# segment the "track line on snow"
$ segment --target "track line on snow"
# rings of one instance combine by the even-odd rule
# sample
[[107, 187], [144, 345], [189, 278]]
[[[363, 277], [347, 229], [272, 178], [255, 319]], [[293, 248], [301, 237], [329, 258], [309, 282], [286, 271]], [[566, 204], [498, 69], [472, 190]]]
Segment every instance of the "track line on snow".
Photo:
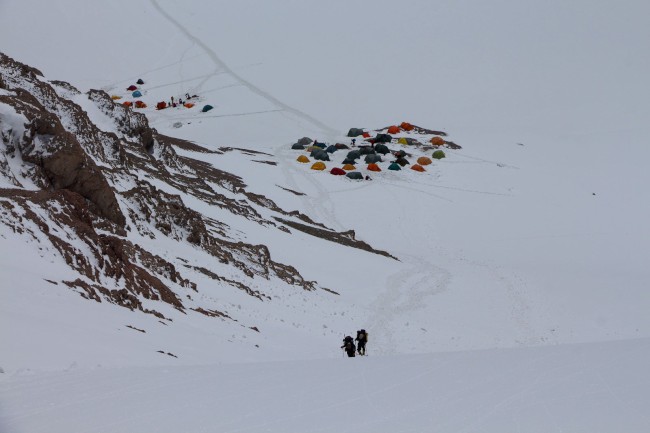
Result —
[[[288, 105], [267, 92], [261, 89], [239, 75], [232, 69], [207, 45], [197, 37], [192, 34], [189, 30], [176, 20], [162, 8], [156, 0], [149, 0], [156, 10], [182, 32], [188, 38], [204, 50], [217, 68], [216, 73], [222, 70], [227, 73], [253, 93], [265, 99], [281, 109], [291, 113], [317, 126], [325, 132], [331, 135], [336, 135], [337, 131], [317, 119], [302, 111]], [[206, 78], [202, 85], [210, 78]]]

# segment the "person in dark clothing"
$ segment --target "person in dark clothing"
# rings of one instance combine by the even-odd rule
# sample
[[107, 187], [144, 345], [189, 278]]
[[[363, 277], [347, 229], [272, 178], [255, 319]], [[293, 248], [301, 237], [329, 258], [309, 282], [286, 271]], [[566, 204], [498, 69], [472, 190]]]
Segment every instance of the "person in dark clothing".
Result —
[[364, 329], [360, 329], [362, 330], [357, 331], [357, 336], [355, 339], [357, 342], [357, 351], [361, 356], [365, 355], [366, 351], [366, 344], [368, 339], [368, 335], [366, 331]]
[[355, 347], [354, 342], [351, 336], [347, 336], [343, 339], [343, 343], [345, 343], [340, 347], [345, 350], [349, 358], [350, 357], [355, 357]]

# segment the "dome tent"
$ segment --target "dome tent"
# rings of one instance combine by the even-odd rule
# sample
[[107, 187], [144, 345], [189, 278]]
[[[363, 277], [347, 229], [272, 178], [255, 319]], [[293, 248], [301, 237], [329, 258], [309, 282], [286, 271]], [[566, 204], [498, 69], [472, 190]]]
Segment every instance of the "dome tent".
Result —
[[422, 166], [428, 165], [432, 163], [432, 160], [429, 158], [425, 156], [422, 156], [417, 159], [417, 163]]
[[433, 158], [438, 160], [446, 157], [445, 152], [442, 150], [437, 150], [433, 152], [432, 157]]
[[352, 171], [354, 172], [348, 172], [346, 175], [346, 177], [354, 180], [362, 180], [364, 179], [362, 174], [361, 173], [357, 171]]
[[337, 167], [335, 167], [329, 172], [333, 175], [345, 175], [346, 173], [344, 169]]
[[322, 161], [319, 161], [315, 163], [311, 166], [312, 171], [313, 170], [321, 170], [319, 171], [325, 170], [326, 166]]
[[308, 157], [304, 155], [300, 155], [299, 157], [298, 155], [297, 161], [302, 163], [306, 163], [310, 162], [309, 158]]
[[415, 164], [411, 166], [411, 169], [415, 171], [421, 172], [425, 172], [426, 171], [421, 165]]
[[381, 162], [383, 161], [380, 155], [374, 154], [369, 154], [365, 156], [364, 161], [367, 163], [372, 163]]
[[388, 170], [397, 171], [401, 170], [401, 168], [399, 164], [395, 162], [393, 162], [389, 165]]
[[369, 165], [368, 163], [367, 169], [370, 171], [378, 172], [382, 171], [380, 167], [376, 164], [374, 163], [370, 163]]

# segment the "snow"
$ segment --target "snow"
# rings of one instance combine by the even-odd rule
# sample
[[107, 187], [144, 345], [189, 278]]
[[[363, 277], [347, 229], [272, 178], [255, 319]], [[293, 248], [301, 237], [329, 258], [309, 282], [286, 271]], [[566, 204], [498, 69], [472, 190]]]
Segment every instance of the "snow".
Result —
[[[650, 117], [648, 2], [636, 0], [618, 4], [580, 0], [478, 2], [306, 1], [231, 2], [115, 1], [81, 8], [75, 3], [22, 1], [0, 3], [0, 35], [5, 53], [41, 70], [46, 78], [69, 81], [83, 92], [74, 99], [103, 130], [116, 132], [111, 121], [87, 101], [84, 92], [95, 87], [131, 100], [125, 88], [142, 77], [145, 112], [156, 129], [215, 149], [222, 146], [249, 148], [273, 155], [247, 155], [236, 150], [219, 155], [188, 154], [242, 177], [249, 191], [265, 195], [289, 211], [295, 209], [337, 231], [355, 229], [356, 237], [396, 256], [398, 261], [336, 244], [293, 230], [291, 236], [182, 195], [185, 204], [228, 225], [227, 233], [246, 242], [268, 245], [273, 260], [293, 265], [305, 277], [341, 294], [288, 292], [260, 278], [253, 289], [269, 294], [273, 300], [265, 303], [181, 268], [206, 290], [200, 293], [239, 321], [221, 321], [165, 310], [174, 323], [162, 324], [156, 318], [88, 300], [48, 282], [72, 278], [59, 258], [2, 231], [0, 326], [3, 356], [0, 362], [0, 430], [10, 432], [139, 431], [526, 431], [647, 431], [649, 341], [650, 203], [647, 199]], [[373, 173], [373, 182], [353, 182], [298, 164], [289, 145], [302, 136], [349, 144], [345, 134], [350, 127], [380, 128], [403, 121], [445, 132], [464, 149], [452, 151], [422, 174], [409, 171]], [[236, 280], [236, 276], [187, 244], [129, 233], [130, 239], [170, 260], [180, 257]], [[339, 359], [340, 339], [362, 326], [370, 331], [369, 358]], [[200, 95], [196, 108], [153, 109], [156, 102], [189, 93]], [[31, 38], [14, 37], [24, 31], [24, 18], [29, 17]], [[181, 191], [152, 181], [170, 194]], [[198, 113], [208, 103], [216, 107], [208, 113]], [[273, 160], [277, 167], [252, 161]], [[299, 197], [281, 188], [306, 193]]]

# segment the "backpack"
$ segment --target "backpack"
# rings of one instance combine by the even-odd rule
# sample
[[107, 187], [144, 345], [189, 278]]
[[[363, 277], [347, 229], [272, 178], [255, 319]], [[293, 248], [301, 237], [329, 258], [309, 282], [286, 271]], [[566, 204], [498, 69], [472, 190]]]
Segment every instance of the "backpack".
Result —
[[362, 329], [363, 330], [358, 331], [357, 335], [357, 339], [360, 341], [367, 342], [368, 340], [368, 335], [366, 331]]

